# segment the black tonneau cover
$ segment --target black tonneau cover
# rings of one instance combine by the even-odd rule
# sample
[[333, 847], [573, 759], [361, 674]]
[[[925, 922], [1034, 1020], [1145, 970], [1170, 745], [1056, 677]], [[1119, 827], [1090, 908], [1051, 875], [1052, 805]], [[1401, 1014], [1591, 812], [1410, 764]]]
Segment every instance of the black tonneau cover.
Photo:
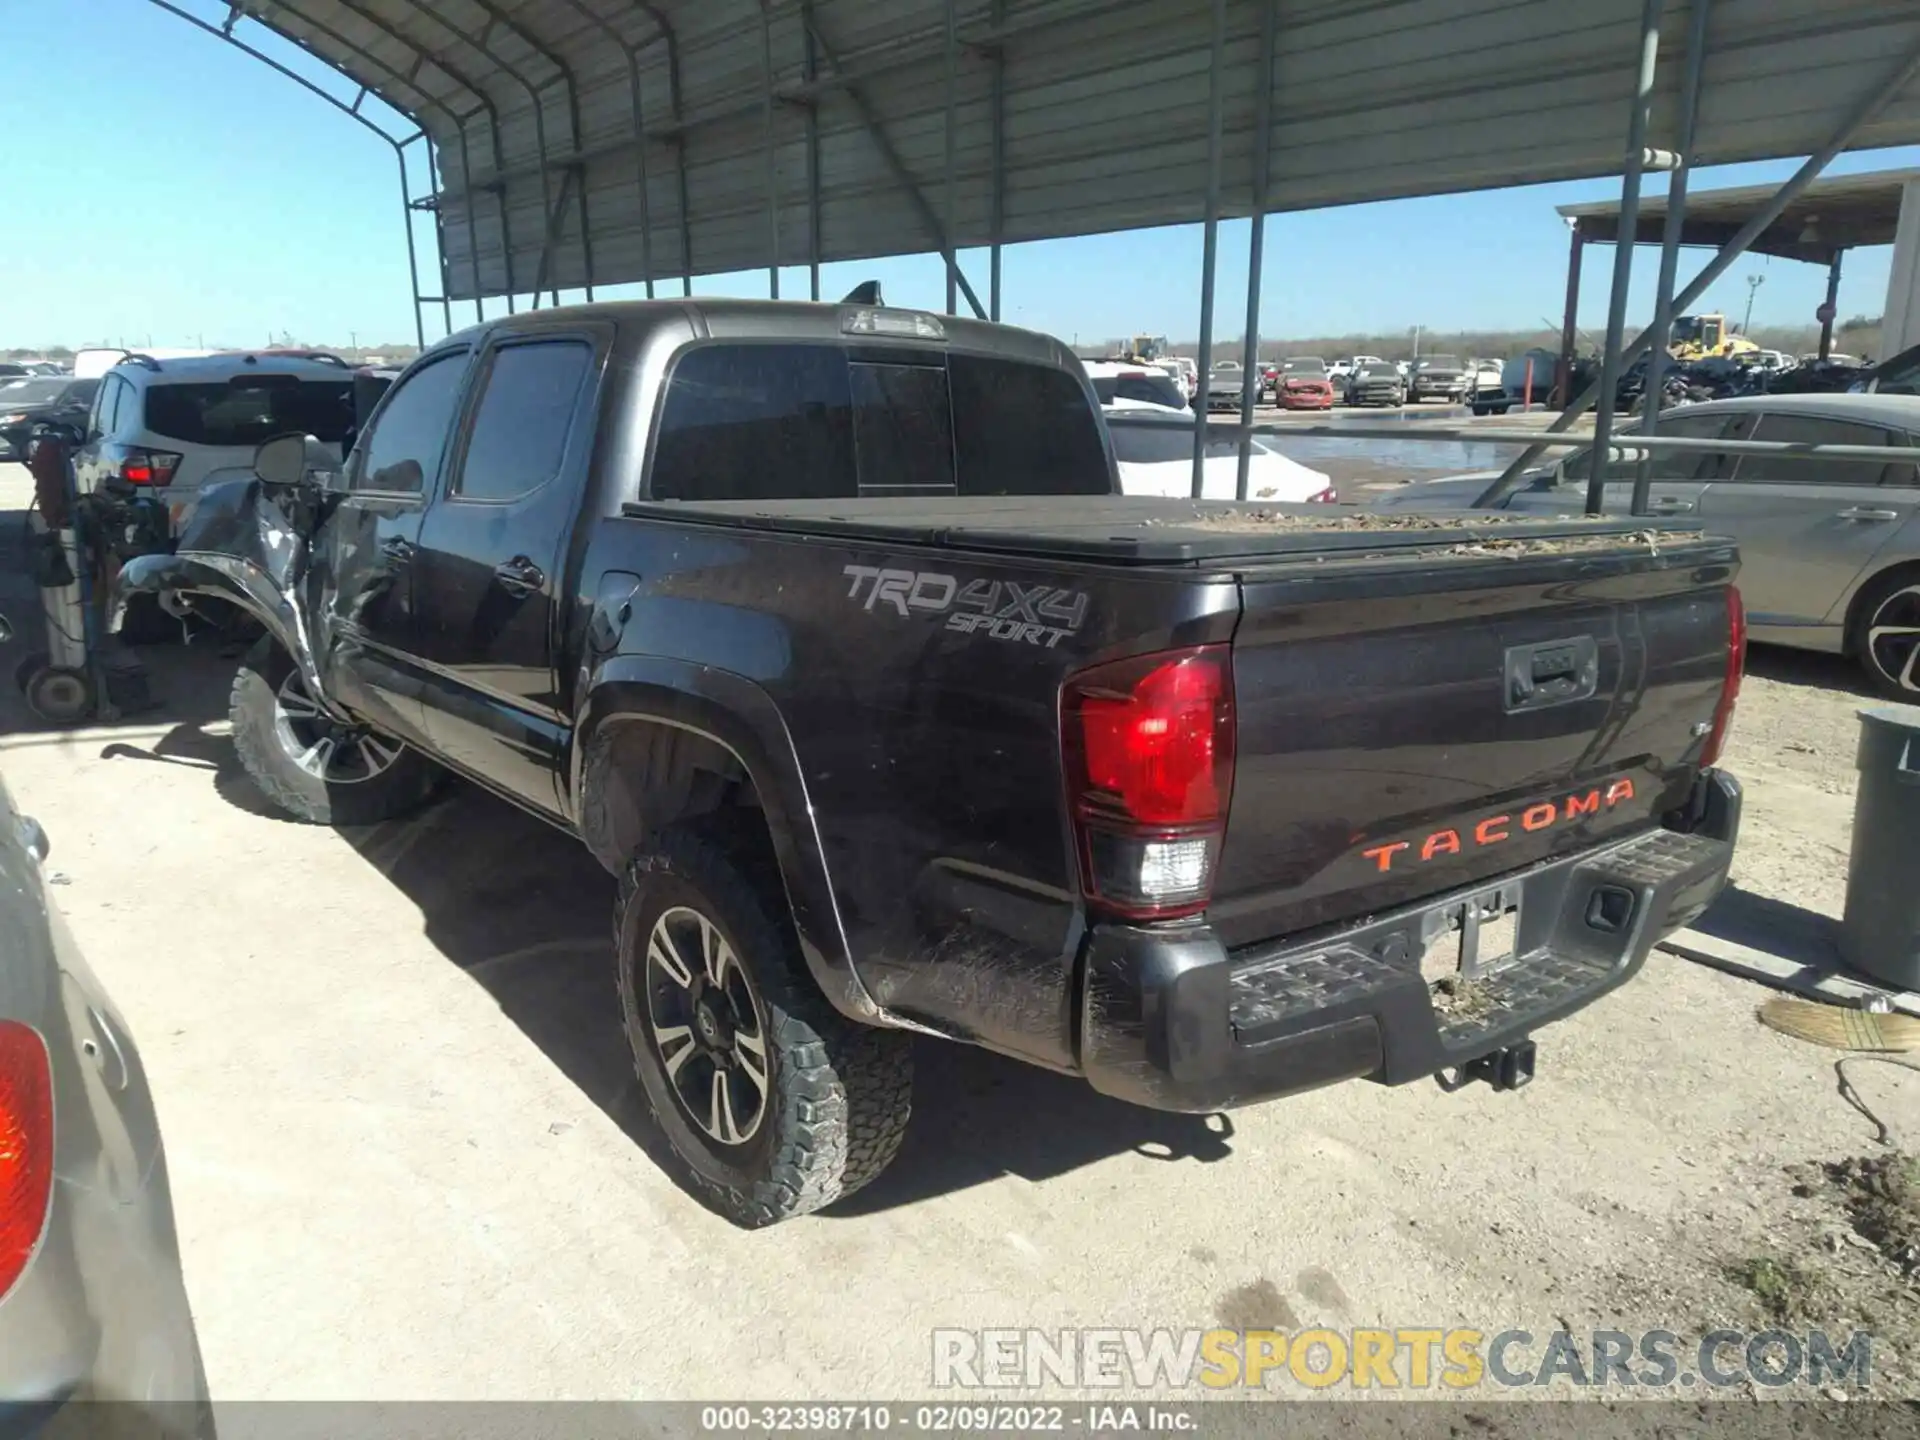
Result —
[[1262, 504], [1136, 496], [963, 498], [947, 497], [775, 501], [642, 501], [625, 503], [622, 513], [635, 518], [812, 534], [832, 537], [1131, 564], [1169, 564], [1369, 555], [1401, 550], [1457, 547], [1462, 554], [1520, 554], [1531, 548], [1615, 548], [1606, 542], [1616, 537], [1621, 546], [1688, 544], [1702, 539], [1698, 526], [1618, 517], [1525, 517], [1494, 513], [1393, 515], [1308, 504]]

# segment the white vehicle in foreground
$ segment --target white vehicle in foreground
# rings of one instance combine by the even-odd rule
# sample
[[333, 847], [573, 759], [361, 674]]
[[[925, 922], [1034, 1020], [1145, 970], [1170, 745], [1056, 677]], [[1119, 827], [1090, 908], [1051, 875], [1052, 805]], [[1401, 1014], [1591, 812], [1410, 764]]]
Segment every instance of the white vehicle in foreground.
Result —
[[[1151, 405], [1122, 403], [1103, 406], [1124, 494], [1136, 496], [1183, 497], [1191, 495], [1194, 417]], [[1288, 502], [1333, 502], [1336, 498], [1331, 478], [1281, 454], [1267, 436], [1252, 436], [1247, 495], [1250, 500]], [[1203, 476], [1204, 499], [1237, 499], [1238, 447], [1230, 426], [1211, 426], [1207, 442]]]

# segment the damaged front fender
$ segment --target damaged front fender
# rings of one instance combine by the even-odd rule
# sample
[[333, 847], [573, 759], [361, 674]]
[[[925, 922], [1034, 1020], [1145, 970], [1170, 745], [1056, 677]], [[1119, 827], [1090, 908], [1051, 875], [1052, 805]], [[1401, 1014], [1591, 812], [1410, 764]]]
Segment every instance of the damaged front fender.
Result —
[[316, 632], [303, 602], [311, 533], [318, 521], [315, 500], [297, 487], [276, 486], [252, 476], [204, 486], [174, 553], [140, 556], [125, 563], [111, 585], [108, 600], [108, 629], [118, 634], [133, 595], [210, 595], [229, 601], [254, 617], [293, 659], [310, 694], [325, 709], [344, 721], [347, 717], [328, 692], [321, 676]]

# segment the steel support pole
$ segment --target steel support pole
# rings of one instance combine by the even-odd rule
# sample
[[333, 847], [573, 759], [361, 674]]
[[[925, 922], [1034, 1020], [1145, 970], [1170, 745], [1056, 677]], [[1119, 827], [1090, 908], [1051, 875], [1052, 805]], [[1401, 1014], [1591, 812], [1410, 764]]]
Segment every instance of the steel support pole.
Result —
[[[950, 247], [955, 247], [957, 191], [956, 178], [957, 137], [956, 130], [958, 49], [955, 0], [945, 0], [944, 100], [943, 211], [945, 232]], [[945, 313], [958, 314], [957, 264], [947, 266]]]
[[[805, 141], [807, 164], [809, 286], [810, 299], [816, 303], [821, 299], [820, 272], [822, 245], [821, 184], [819, 138], [819, 101], [816, 96], [807, 102], [805, 113]], [[810, 87], [817, 79], [817, 45], [811, 29], [803, 25], [803, 80]]]
[[1830, 359], [1837, 312], [1837, 301], [1843, 261], [1844, 251], [1836, 250], [1830, 262], [1824, 310], [1818, 351], [1819, 357], [1822, 361]]
[[[1895, 69], [1858, 103], [1828, 139], [1730, 239], [1674, 299], [1674, 311], [1683, 313], [1725, 273], [1823, 171], [1842, 148], [1920, 72], [1920, 44], [1902, 56]], [[1547, 441], [1528, 446], [1475, 502], [1480, 508], [1496, 503], [1553, 442]], [[1564, 434], [1599, 394], [1599, 386], [1589, 386], [1545, 432], [1551, 435]], [[1649, 328], [1622, 352], [1626, 361], [1636, 358], [1655, 337]]]
[[1252, 205], [1245, 331], [1243, 345], [1243, 388], [1241, 400], [1241, 430], [1237, 454], [1236, 499], [1247, 500], [1252, 442], [1251, 427], [1259, 385], [1259, 329], [1265, 216], [1270, 192], [1271, 126], [1274, 57], [1277, 40], [1279, 0], [1261, 0], [1259, 79], [1255, 95], [1255, 129], [1252, 162]]
[[[450, 272], [446, 250], [444, 216], [435, 208], [436, 248], [441, 281], [440, 297], [446, 334], [453, 332]], [[435, 144], [429, 135], [425, 147], [429, 174], [430, 192], [437, 195], [440, 187], [440, 177]]]
[[1633, 260], [1636, 244], [1638, 209], [1660, 36], [1659, 27], [1665, 0], [1644, 0], [1639, 61], [1633, 105], [1630, 112], [1626, 162], [1615, 252], [1607, 329], [1602, 357], [1599, 403], [1592, 446], [1586, 509], [1588, 514], [1603, 514], [1607, 473], [1606, 457], [1613, 424]]
[[761, 0], [760, 19], [764, 95], [763, 118], [763, 147], [769, 244], [768, 265], [769, 298], [780, 299], [780, 240], [777, 166], [774, 142], [775, 107], [771, 11], [766, 0]]
[[412, 310], [415, 323], [417, 348], [425, 349], [424, 324], [421, 314], [421, 297], [418, 270], [416, 241], [414, 233], [412, 199], [406, 161], [405, 143], [395, 143], [394, 150], [399, 169], [403, 201], [403, 214], [412, 296]]
[[551, 257], [557, 242], [570, 192], [581, 175], [577, 167], [570, 167], [562, 172], [560, 189], [547, 219], [535, 279], [532, 308], [537, 309], [540, 291], [548, 279]]
[[[844, 92], [891, 174], [910, 200], [923, 224], [934, 238], [939, 252], [977, 318], [986, 319], [986, 311], [958, 264], [958, 260], [939, 216], [898, 152], [859, 85], [847, 83]], [[837, 74], [844, 73], [841, 61], [812, 14], [811, 6], [803, 3], [801, 15], [817, 40], [821, 55]]]
[[1577, 316], [1586, 241], [1577, 219], [1572, 227], [1565, 302], [1559, 354], [1556, 364], [1554, 399], [1556, 404], [1564, 406], [1571, 398], [1572, 369], [1577, 345]]
[[1212, 0], [1208, 104], [1208, 133], [1198, 366], [1200, 378], [1200, 408], [1194, 429], [1191, 483], [1191, 498], [1202, 498], [1204, 491], [1204, 467], [1207, 439], [1211, 359], [1222, 163], [1221, 156], [1224, 113], [1223, 77], [1227, 0]]
[[[995, 40], [991, 56], [990, 88], [989, 315], [994, 322], [1000, 322], [1002, 311], [1002, 251], [1005, 213], [1005, 39]], [[1005, 0], [992, 0], [990, 20], [997, 33], [1005, 21]]]
[[[1649, 351], [1646, 384], [1642, 399], [1641, 434], [1657, 434], [1669, 352], [1665, 339], [1671, 332], [1673, 294], [1685, 217], [1703, 68], [1706, 56], [1711, 0], [1691, 0], [1689, 39], [1682, 85], [1677, 143], [1678, 162], [1669, 179], [1653, 325], [1656, 341]], [[1629, 513], [1646, 514], [1650, 498], [1652, 454], [1648, 451], [1637, 463]]]

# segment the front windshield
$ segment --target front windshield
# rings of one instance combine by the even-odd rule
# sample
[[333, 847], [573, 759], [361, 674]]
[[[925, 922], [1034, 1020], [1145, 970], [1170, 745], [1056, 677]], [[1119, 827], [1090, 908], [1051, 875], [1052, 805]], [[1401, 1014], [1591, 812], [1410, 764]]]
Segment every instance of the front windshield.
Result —
[[1460, 362], [1457, 357], [1446, 355], [1437, 355], [1424, 358], [1418, 362], [1418, 367], [1422, 369], [1460, 369]]
[[1283, 372], [1290, 375], [1324, 376], [1325, 365], [1319, 359], [1288, 359], [1283, 364]]
[[1365, 376], [1372, 377], [1388, 377], [1397, 378], [1398, 374], [1397, 368], [1389, 364], [1380, 363], [1360, 366], [1360, 373]]

